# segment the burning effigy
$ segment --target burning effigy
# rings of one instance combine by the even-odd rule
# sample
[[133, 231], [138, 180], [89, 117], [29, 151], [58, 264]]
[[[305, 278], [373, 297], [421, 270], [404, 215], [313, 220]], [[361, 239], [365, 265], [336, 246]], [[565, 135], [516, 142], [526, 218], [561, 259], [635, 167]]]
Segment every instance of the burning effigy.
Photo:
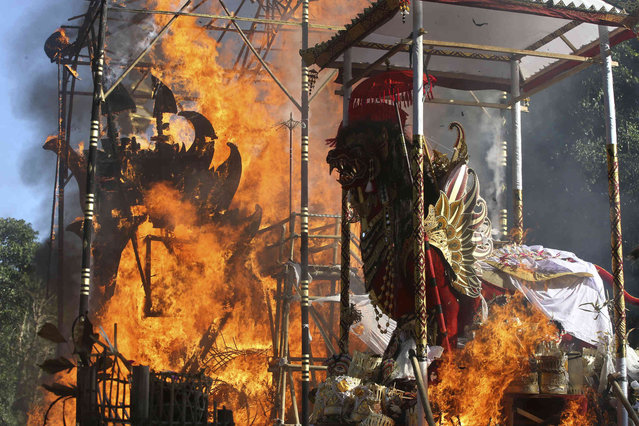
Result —
[[[595, 394], [604, 390], [614, 368], [610, 363], [613, 327], [602, 280], [609, 280], [609, 273], [569, 252], [493, 240], [476, 173], [469, 167], [465, 134], [458, 122], [449, 125], [459, 133], [451, 159], [436, 150], [423, 156], [429, 170], [425, 202], [429, 207], [424, 223], [430, 252], [427, 262], [433, 264], [427, 296], [430, 328], [428, 338], [429, 396], [436, 424], [501, 424], [514, 418], [540, 419], [551, 424], [605, 424], [609, 421]], [[312, 420], [319, 424], [418, 424], [416, 372], [409, 361], [416, 346], [411, 217], [412, 197], [405, 136], [401, 135], [405, 118], [393, 104], [380, 99], [361, 105], [350, 106], [348, 126], [340, 127], [326, 161], [338, 171], [338, 181], [349, 193], [353, 215], [361, 220], [362, 259], [366, 288], [374, 307], [378, 333], [393, 333], [382, 355], [355, 353], [353, 360], [343, 354], [329, 361], [328, 379], [317, 391]], [[631, 378], [637, 374], [633, 360]]]
[[[506, 50], [507, 55], [470, 54], [467, 49], [487, 50], [486, 46], [425, 43], [419, 21], [406, 40], [410, 1], [379, 0], [328, 41], [308, 49], [308, 2], [252, 2], [257, 11], [248, 37], [224, 2], [219, 3], [226, 16], [194, 12], [203, 2], [184, 12], [191, 2], [149, 1], [145, 10], [93, 0], [86, 17], [86, 34], [99, 23], [97, 40], [71, 43], [63, 30], [49, 38], [44, 49], [66, 78], [75, 78], [79, 51], [89, 44], [94, 84], [89, 147], [74, 149], [62, 130], [43, 147], [56, 153], [77, 182], [85, 215], [66, 228], [82, 237], [81, 310], [65, 336], [50, 326], [40, 334], [52, 341], [71, 343], [74, 363], [63, 356], [43, 362], [48, 372], [67, 376], [44, 386], [59, 401], [74, 400], [79, 424], [222, 424], [414, 425], [533, 424], [608, 424], [612, 412], [607, 395], [628, 403], [611, 354], [620, 314], [605, 296], [603, 282], [613, 282], [618, 296], [619, 278], [569, 252], [522, 244], [521, 187], [516, 192], [514, 240], [500, 240], [494, 232], [478, 174], [470, 167], [468, 148], [474, 140], [456, 120], [448, 126], [457, 136], [449, 156], [424, 141], [424, 102], [448, 103], [434, 97], [433, 87], [505, 90], [504, 71], [443, 72], [438, 59], [484, 61], [513, 64], [512, 96], [520, 97], [518, 60], [527, 56], [563, 61], [550, 67], [551, 78], [574, 62], [594, 63], [591, 43], [570, 34], [584, 54], [546, 55], [541, 41], [570, 32], [578, 19], [592, 23], [620, 24], [622, 13], [550, 11], [546, 17], [563, 22], [540, 25], [548, 35], [530, 47]], [[319, 72], [310, 66], [339, 67], [346, 113], [325, 159], [340, 184], [318, 189], [323, 202], [309, 203], [309, 146], [324, 155], [327, 147], [309, 143], [309, 104], [336, 74], [314, 88]], [[118, 78], [104, 76], [106, 11], [134, 15], [135, 28], [149, 44]], [[267, 58], [279, 25], [302, 26], [302, 98], [298, 104], [279, 79]], [[279, 109], [283, 95], [256, 88], [263, 68], [302, 113], [301, 121], [279, 123], [289, 130], [289, 192], [278, 190], [287, 174], [268, 108]], [[293, 211], [293, 129], [298, 125], [302, 134], [300, 213]], [[525, 90], [546, 84], [544, 63], [524, 61], [521, 83]], [[232, 31], [244, 41], [232, 67], [224, 70], [221, 40]], [[361, 74], [352, 76], [351, 46], [355, 54], [386, 49], [382, 58], [360, 57]], [[143, 68], [135, 66], [164, 33], [168, 39]], [[638, 379], [639, 359], [626, 346], [629, 378]], [[130, 45], [131, 39], [118, 34], [113, 23], [111, 49]], [[517, 110], [511, 105], [478, 101], [471, 106]], [[478, 2], [487, 8], [514, 14], [499, 2]], [[263, 25], [262, 48], [254, 49], [257, 24]], [[530, 16], [552, 7], [525, 5]], [[188, 26], [182, 17], [211, 20]], [[301, 22], [288, 21], [302, 4]], [[402, 35], [395, 45], [387, 44], [389, 33]], [[301, 337], [288, 328], [300, 321]], [[348, 11], [349, 6], [332, 4], [326, 8]], [[341, 188], [341, 215], [334, 212]], [[136, 80], [122, 83], [133, 68]], [[210, 30], [221, 32], [216, 40], [205, 33]], [[334, 110], [330, 96], [322, 108]], [[310, 282], [321, 294], [309, 295]], [[406, 108], [414, 107], [410, 125]], [[414, 16], [423, 16], [416, 1]], [[141, 15], [153, 15], [150, 26]], [[616, 41], [629, 35], [619, 30]]]

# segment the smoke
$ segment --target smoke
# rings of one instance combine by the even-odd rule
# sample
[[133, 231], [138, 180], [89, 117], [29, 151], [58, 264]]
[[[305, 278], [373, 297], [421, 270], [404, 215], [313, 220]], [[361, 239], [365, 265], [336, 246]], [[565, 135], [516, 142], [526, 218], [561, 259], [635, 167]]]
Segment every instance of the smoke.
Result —
[[[47, 135], [57, 133], [57, 65], [50, 62], [43, 49], [44, 41], [62, 24], [66, 23], [67, 18], [81, 13], [86, 6], [86, 2], [75, 0], [65, 3], [65, 7], [49, 2], [39, 1], [23, 5], [20, 9], [21, 16], [6, 21], [14, 24], [8, 26], [4, 35], [3, 45], [9, 50], [7, 61], [4, 67], [6, 74], [8, 113], [3, 114], [2, 121], [7, 121], [6, 126], [10, 129], [9, 134], [5, 133], [5, 137], [11, 137], [11, 141], [6, 141], [10, 155], [17, 152], [18, 163], [15, 177], [5, 176], [5, 180], [12, 182], [3, 193], [3, 198], [10, 200], [20, 195], [20, 202], [15, 204], [11, 214], [24, 218], [31, 222], [39, 232], [41, 237], [48, 237], [52, 197], [53, 179], [55, 172], [55, 157], [41, 148]], [[77, 214], [77, 209], [69, 209], [70, 214]]]
[[[485, 199], [488, 209], [488, 215], [492, 223], [494, 233], [498, 232], [499, 220], [499, 212], [503, 207], [506, 171], [502, 164], [502, 153], [501, 144], [504, 139], [504, 118], [502, 110], [485, 108], [445, 105], [426, 102], [424, 109], [425, 123], [424, 130], [426, 138], [431, 148], [446, 154], [451, 157], [456, 136], [455, 131], [450, 131], [448, 127], [451, 122], [457, 121], [464, 127], [469, 156], [469, 165], [477, 174], [480, 184], [480, 196]], [[434, 88], [436, 98], [451, 99], [459, 99], [470, 98], [467, 93], [439, 87]], [[499, 95], [494, 92], [478, 92], [477, 96], [484, 102], [491, 103], [499, 103]]]
[[[607, 182], [603, 180], [590, 187], [586, 184], [586, 173], [573, 156], [561, 153], [564, 143], [570, 147], [575, 141], [571, 139], [569, 116], [563, 112], [575, 107], [583, 95], [583, 86], [580, 82], [586, 73], [560, 83], [532, 98], [530, 112], [522, 117], [524, 219], [524, 227], [531, 230], [529, 237], [532, 242], [573, 252], [582, 258], [610, 269], [610, 238], [608, 208]], [[607, 166], [603, 162], [601, 166], [604, 171]], [[594, 69], [588, 72], [598, 72]]]

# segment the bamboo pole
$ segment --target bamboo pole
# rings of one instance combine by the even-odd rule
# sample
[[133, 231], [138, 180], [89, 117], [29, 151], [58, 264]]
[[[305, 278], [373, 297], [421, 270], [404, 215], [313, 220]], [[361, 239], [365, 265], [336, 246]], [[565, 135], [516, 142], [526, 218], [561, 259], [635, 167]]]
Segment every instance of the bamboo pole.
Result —
[[[141, 13], [145, 14], [176, 15], [188, 17], [213, 19], [256, 23], [275, 25], [283, 25], [300, 27], [303, 26], [303, 22], [256, 18], [250, 18], [231, 15], [220, 15], [204, 13], [180, 12], [165, 11], [159, 10], [138, 9], [126, 7], [115, 6], [111, 6], [110, 9], [121, 12], [137, 14]], [[340, 31], [345, 29], [345, 26], [325, 24], [312, 24], [308, 23], [309, 28], [333, 31]]]
[[280, 302], [282, 305], [281, 309], [282, 313], [281, 320], [280, 345], [279, 355], [280, 359], [279, 368], [278, 392], [279, 399], [278, 403], [281, 410], [281, 415], [280, 417], [284, 422], [286, 400], [285, 391], [286, 386], [285, 379], [285, 364], [288, 363], [289, 351], [289, 346], [288, 342], [289, 334], [290, 302], [292, 297], [293, 285], [288, 276], [289, 267], [287, 263], [286, 270], [287, 273], [284, 279], [283, 288], [283, 295]]
[[293, 375], [291, 371], [287, 370], [287, 373], [289, 381], [290, 390], [292, 406], [295, 422], [296, 426], [300, 423], [298, 406], [296, 397], [295, 388], [293, 377]]
[[102, 99], [104, 64], [104, 50], [106, 34], [106, 23], [107, 13], [106, 0], [101, 1], [101, 15], [98, 35], [97, 50], [94, 55], [94, 84], [89, 146], [87, 170], [86, 195], [84, 204], [83, 243], [79, 310], [80, 319], [84, 319], [88, 313], [91, 275], [91, 244], [92, 240], [94, 212], [96, 197], [96, 187], [95, 180], [97, 160], [98, 141], [100, 134], [100, 114]]
[[419, 396], [419, 400], [423, 409], [426, 419], [428, 426], [435, 426], [434, 418], [431, 407], [429, 402], [428, 397], [427, 387], [421, 374], [422, 368], [418, 359], [415, 352], [411, 349], [409, 352], [409, 355], [413, 369], [415, 374], [417, 387]]
[[[412, 54], [413, 74], [413, 144], [412, 148], [413, 212], [413, 248], [414, 270], [415, 300], [415, 328], [416, 354], [418, 361], [417, 380], [427, 377], [427, 366], [426, 362], [427, 346], [427, 312], [425, 266], [426, 259], [425, 246], [424, 209], [424, 159], [423, 104], [424, 100], [423, 73], [423, 8], [421, 0], [411, 0], [413, 50]], [[419, 413], [418, 425], [424, 424], [424, 417], [421, 413], [427, 413], [428, 405], [423, 403], [423, 399], [419, 399], [417, 409]], [[427, 382], [424, 381], [423, 396], [427, 402]]]
[[[289, 92], [281, 81], [274, 74], [261, 56], [255, 49], [248, 38], [233, 19], [231, 22], [243, 40], [246, 45], [255, 56], [267, 72], [278, 86], [295, 106], [297, 108], [301, 110], [302, 107]], [[224, 0], [218, 0], [228, 16], [231, 16], [230, 12], [223, 1]], [[304, 27], [303, 25], [303, 32], [305, 27], [306, 29], [307, 45], [308, 43], [308, 26]], [[308, 72], [308, 67], [306, 67], [306, 68]], [[307, 97], [308, 95], [308, 89], [307, 91]]]
[[[339, 349], [341, 354], [349, 354], [349, 335], [350, 323], [349, 319], [350, 305], [350, 224], [348, 220], [348, 190], [342, 187], [341, 207], [341, 261], [340, 274], [341, 278], [340, 285], [340, 330]], [[352, 77], [352, 70], [351, 49], [347, 49], [344, 53], [343, 74], [343, 114], [342, 124], [345, 129], [349, 122], [349, 107], [351, 87], [348, 83]]]
[[[88, 315], [91, 280], [91, 248], [93, 229], [94, 210], [96, 198], [96, 190], [95, 177], [97, 161], [97, 150], [100, 133], [100, 113], [102, 100], [102, 84], [104, 68], [104, 58], [107, 11], [106, 0], [102, 0], [100, 4], [100, 17], [97, 44], [97, 48], [94, 54], [93, 67], [93, 80], [94, 84], [91, 117], [89, 147], [87, 170], [86, 193], [84, 204], [83, 243], [79, 308], [79, 316], [75, 327], [89, 327]], [[92, 380], [87, 381], [85, 375], [92, 368], [86, 365], [88, 358], [87, 353], [91, 348], [78, 348], [80, 361], [77, 370], [78, 397], [76, 407], [76, 419], [80, 425], [92, 424], [92, 406], [91, 401], [93, 397], [91, 385]]]
[[[617, 135], [612, 66], [608, 28], [600, 26], [599, 30], [600, 50], [603, 57], [603, 77], [606, 135], [606, 142], [611, 232], [611, 245], [613, 284], [613, 300], [615, 344], [616, 364], [621, 390], [624, 396], [627, 397], [626, 346], [626, 319], [624, 293], [624, 284], [622, 238], [619, 181], [619, 170], [617, 150]], [[617, 412], [617, 425], [624, 426], [628, 424], [628, 413], [624, 410], [622, 405], [618, 403]]]
[[338, 71], [339, 70], [335, 69], [329, 74], [313, 93], [309, 100], [309, 104], [327, 87], [329, 82], [335, 77]]
[[416, 317], [416, 334], [417, 356], [423, 358], [426, 354], [427, 317], [426, 304], [425, 261], [424, 241], [425, 237], [424, 222], [424, 187], [423, 164], [423, 53], [422, 36], [420, 30], [422, 26], [422, 6], [420, 0], [412, 0], [413, 28], [413, 127], [412, 165], [413, 179], [413, 230], [414, 244], [413, 248], [414, 262], [414, 280], [416, 291], [415, 299]]
[[[58, 181], [57, 185], [58, 191], [58, 211], [57, 258], [57, 278], [56, 282], [57, 306], [57, 325], [59, 331], [64, 329], [65, 294], [64, 283], [64, 246], [65, 226], [64, 221], [65, 199], [65, 187], [68, 174], [68, 144], [66, 128], [66, 94], [68, 79], [68, 71], [60, 64], [60, 58], [58, 58], [59, 75], [58, 80], [59, 121], [58, 138], [59, 149], [58, 150], [58, 167], [57, 175]], [[56, 346], [56, 353], [59, 357], [64, 349], [62, 342]]]
[[104, 98], [108, 97], [110, 93], [114, 90], [135, 67], [139, 62], [151, 49], [162, 36], [169, 28], [180, 15], [180, 14], [191, 2], [191, 0], [187, 0], [179, 10], [178, 12], [174, 12], [172, 17], [169, 21], [151, 41], [148, 45], [136, 58], [125, 70], [116, 80], [112, 86], [104, 93]]
[[[309, 90], [308, 67], [302, 59], [301, 112], [302, 121], [301, 142], [301, 218], [300, 248], [301, 270], [301, 327], [302, 349], [302, 393], [301, 422], [303, 426], [309, 426], [309, 387], [310, 359], [309, 298], [308, 253], [309, 234], [308, 230], [309, 208], [308, 179], [309, 145]], [[309, 9], [309, 0], [303, 0], [302, 13], [302, 50], [308, 49]]]
[[502, 53], [517, 55], [522, 57], [529, 56], [552, 59], [580, 62], [587, 62], [594, 63], [598, 61], [598, 58], [583, 56], [533, 50], [509, 48], [500, 46], [473, 44], [469, 43], [454, 42], [435, 40], [423, 40], [423, 45], [432, 46], [469, 49], [480, 51], [484, 51]]
[[618, 401], [622, 404], [625, 409], [627, 414], [631, 419], [636, 426], [639, 426], [639, 418], [629, 402], [625, 393], [617, 382], [619, 377], [615, 374], [609, 374], [608, 379], [614, 394]]

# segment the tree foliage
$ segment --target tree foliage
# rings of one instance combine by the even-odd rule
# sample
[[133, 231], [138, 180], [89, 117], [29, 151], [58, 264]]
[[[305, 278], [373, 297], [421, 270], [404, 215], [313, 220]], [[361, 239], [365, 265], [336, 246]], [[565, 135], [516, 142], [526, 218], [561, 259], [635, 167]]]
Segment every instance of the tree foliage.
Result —
[[[623, 193], [622, 201], [625, 206], [633, 206], [639, 199], [639, 188], [637, 184], [639, 177], [639, 148], [639, 42], [633, 39], [614, 48], [612, 58], [620, 64], [613, 69], [619, 154], [621, 189]], [[563, 146], [564, 152], [572, 154], [584, 168], [586, 179], [591, 188], [595, 183], [607, 180], [607, 171], [601, 164], [606, 164], [605, 143], [605, 122], [600, 118], [604, 116], [604, 94], [600, 67], [592, 67], [580, 82], [585, 91], [574, 109], [570, 109], [571, 133], [574, 137], [574, 145], [567, 143]]]
[[[523, 117], [524, 131], [524, 196], [525, 226], [533, 229], [533, 242], [570, 251], [609, 270], [611, 268], [609, 207], [603, 79], [602, 66], [595, 65], [533, 97], [530, 113]], [[626, 258], [624, 263], [626, 288], [635, 296], [639, 295], [639, 262], [627, 255], [639, 245], [639, 221], [637, 217], [639, 197], [639, 40], [633, 39], [613, 47], [613, 59], [619, 63], [613, 70], [615, 95], [622, 216], [623, 248]], [[628, 314], [628, 330], [639, 317], [639, 309], [632, 307]], [[635, 346], [639, 344], [639, 336], [634, 333], [630, 335]]]
[[18, 425], [26, 423], [25, 413], [37, 397], [37, 383], [41, 373], [35, 365], [36, 360], [43, 359], [50, 350], [49, 346], [38, 340], [36, 333], [39, 327], [51, 317], [51, 303], [45, 296], [42, 280], [35, 274], [34, 261], [38, 246], [37, 233], [26, 221], [9, 218], [0, 218], [0, 425]]

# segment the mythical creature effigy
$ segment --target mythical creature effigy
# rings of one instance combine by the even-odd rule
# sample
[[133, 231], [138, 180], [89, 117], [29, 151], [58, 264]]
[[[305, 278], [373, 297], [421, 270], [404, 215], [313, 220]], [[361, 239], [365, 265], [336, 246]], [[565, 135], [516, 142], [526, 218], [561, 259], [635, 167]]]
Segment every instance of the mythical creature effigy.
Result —
[[[331, 170], [337, 169], [341, 185], [349, 191], [352, 209], [361, 222], [362, 255], [366, 287], [381, 319], [381, 313], [398, 322], [398, 329], [414, 318], [414, 299], [415, 289], [413, 277], [412, 187], [402, 135], [402, 128], [396, 120], [386, 119], [396, 113], [391, 104], [364, 104], [355, 110], [350, 125], [340, 129], [327, 158]], [[464, 131], [459, 123], [452, 123], [450, 127], [459, 133], [451, 159], [444, 154], [435, 151], [433, 161], [426, 159], [426, 164], [431, 164], [428, 182], [425, 186], [426, 230], [432, 249], [432, 258], [436, 287], [428, 289], [428, 309], [444, 313], [436, 317], [439, 323], [432, 341], [440, 343], [445, 338], [454, 345], [458, 334], [460, 305], [474, 305], [481, 294], [478, 261], [490, 254], [492, 245], [485, 201], [479, 195], [479, 182], [474, 171], [467, 166], [468, 159]], [[389, 324], [378, 324], [382, 332]]]
[[[611, 280], [605, 271], [571, 253], [541, 247], [492, 241], [486, 203], [481, 197], [478, 176], [469, 166], [465, 135], [461, 124], [454, 122], [448, 127], [458, 133], [451, 157], [424, 146], [424, 224], [426, 239], [428, 350], [429, 363], [442, 355], [442, 349], [450, 356], [428, 373], [438, 374], [438, 368], [464, 355], [464, 346], [489, 318], [495, 307], [517, 297], [528, 302], [520, 306], [533, 306], [554, 324], [547, 335], [532, 334], [535, 345], [518, 360], [523, 363], [495, 397], [498, 402], [506, 392], [566, 394], [570, 388], [580, 393], [582, 377], [569, 382], [566, 368], [548, 368], [548, 361], [562, 360], [568, 350], [574, 350], [586, 357], [604, 359], [611, 341], [612, 327], [602, 280]], [[416, 348], [417, 297], [415, 273], [414, 188], [408, 152], [416, 152], [403, 134], [406, 117], [395, 102], [374, 100], [349, 107], [349, 124], [339, 128], [336, 138], [329, 140], [332, 147], [327, 156], [331, 171], [337, 169], [339, 182], [346, 192], [352, 221], [361, 221], [361, 247], [366, 290], [374, 307], [377, 328], [382, 335], [393, 331], [383, 355], [354, 353], [353, 358], [343, 353], [328, 360], [328, 380], [318, 388], [313, 418], [320, 424], [340, 419], [359, 424], [414, 424], [420, 413], [414, 412], [416, 367], [411, 366], [411, 349]], [[445, 393], [455, 382], [448, 374], [449, 383], [441, 386], [438, 402], [439, 415], [456, 391]], [[605, 385], [605, 379], [593, 378], [598, 374], [590, 372], [588, 380]], [[529, 325], [534, 329], [545, 320], [538, 318]], [[507, 321], [519, 321], [517, 314], [512, 314]], [[434, 388], [444, 382], [434, 378]]]
[[[161, 183], [178, 192], [196, 208], [198, 224], [223, 224], [232, 225], [241, 241], [237, 242], [233, 258], [242, 257], [260, 225], [262, 212], [258, 205], [252, 215], [244, 218], [237, 209], [228, 209], [238, 188], [242, 172], [242, 160], [240, 152], [233, 143], [228, 143], [229, 157], [215, 169], [212, 164], [217, 137], [214, 128], [208, 119], [196, 111], [179, 111], [172, 91], [158, 79], [153, 77], [154, 116], [156, 135], [151, 138], [154, 144], [149, 147], [142, 147], [135, 137], [120, 137], [116, 123], [117, 113], [135, 109], [135, 104], [126, 91], [121, 88], [108, 97], [104, 109], [108, 124], [106, 137], [101, 140], [103, 150], [98, 151], [97, 182], [100, 195], [97, 205], [98, 224], [93, 243], [93, 255], [97, 266], [94, 271], [95, 281], [102, 296], [97, 305], [109, 299], [115, 291], [118, 269], [123, 250], [132, 241], [137, 252], [137, 230], [147, 219], [169, 236], [162, 241], [171, 252], [171, 224], [163, 217], [145, 207], [145, 194], [156, 185]], [[66, 153], [68, 165], [78, 185], [80, 201], [85, 198], [86, 167], [85, 152], [72, 150], [64, 141], [62, 146], [57, 138], [49, 138], [43, 148], [58, 153]], [[183, 117], [193, 126], [194, 138], [188, 149], [186, 141], [176, 140], [170, 135], [168, 117], [173, 114]], [[150, 304], [150, 283], [143, 279], [147, 300], [144, 312], [148, 315], [153, 314]], [[80, 235], [82, 220], [78, 218], [68, 229]]]

